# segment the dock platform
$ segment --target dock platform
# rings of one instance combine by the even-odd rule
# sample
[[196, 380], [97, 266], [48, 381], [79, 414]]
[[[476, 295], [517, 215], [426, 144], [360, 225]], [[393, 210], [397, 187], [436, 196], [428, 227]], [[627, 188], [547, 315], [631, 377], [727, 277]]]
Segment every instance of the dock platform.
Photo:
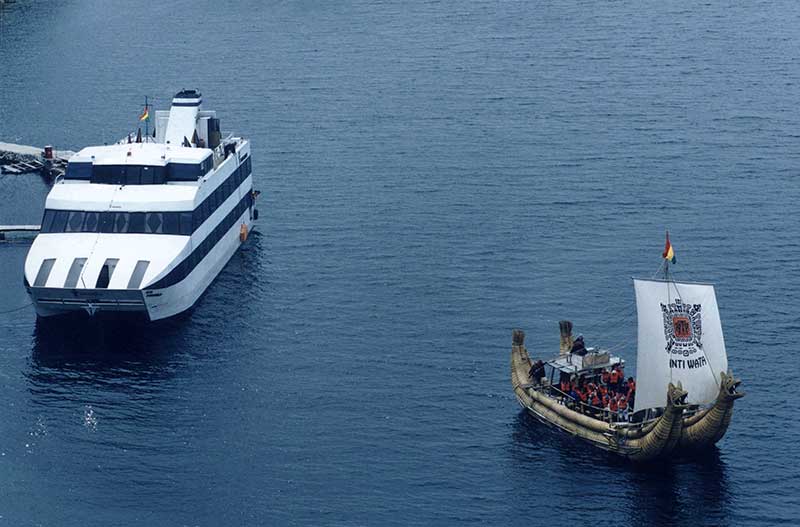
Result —
[[0, 142], [0, 171], [4, 174], [18, 175], [37, 172], [51, 180], [64, 174], [68, 160], [75, 153], [68, 150], [54, 150], [49, 146], [42, 148], [31, 146]]
[[32, 239], [36, 237], [40, 230], [40, 225], [0, 225], [0, 241]]

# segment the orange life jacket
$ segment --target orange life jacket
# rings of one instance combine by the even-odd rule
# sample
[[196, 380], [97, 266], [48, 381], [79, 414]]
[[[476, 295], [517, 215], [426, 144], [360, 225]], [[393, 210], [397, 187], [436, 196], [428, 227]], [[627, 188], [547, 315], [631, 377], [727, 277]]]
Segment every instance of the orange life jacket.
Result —
[[611, 384], [615, 384], [618, 382], [619, 378], [619, 373], [616, 371], [618, 370], [615, 370], [611, 372], [610, 376], [610, 380]]
[[617, 411], [618, 407], [618, 404], [616, 400], [612, 398], [610, 402], [609, 403], [609, 409], [613, 412]]
[[591, 404], [596, 407], [599, 406], [600, 402], [600, 400], [596, 393], [595, 393], [592, 398], [592, 400]]
[[627, 398], [623, 398], [619, 401], [618, 406], [620, 410], [623, 410], [627, 409], [628, 404], [627, 402]]

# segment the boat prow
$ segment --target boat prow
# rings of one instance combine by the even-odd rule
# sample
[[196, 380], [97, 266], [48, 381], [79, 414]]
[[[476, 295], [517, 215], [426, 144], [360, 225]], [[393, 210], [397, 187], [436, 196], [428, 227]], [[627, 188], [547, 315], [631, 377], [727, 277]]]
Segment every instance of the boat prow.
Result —
[[561, 402], [562, 397], [554, 396], [555, 389], [544, 379], [532, 379], [528, 376], [533, 364], [524, 345], [524, 332], [514, 329], [511, 356], [511, 381], [518, 403], [540, 421], [576, 436], [599, 448], [638, 462], [660, 459], [669, 456], [675, 449], [681, 437], [683, 422], [682, 416], [686, 405], [687, 392], [679, 385], [669, 385], [667, 393], [667, 404], [659, 417], [640, 423], [610, 422], [573, 410]]
[[741, 384], [741, 380], [735, 378], [730, 370], [728, 373], [720, 372], [720, 383], [718, 395], [712, 406], [684, 419], [682, 432], [679, 444], [680, 450], [697, 450], [710, 447], [717, 443], [725, 434], [731, 421], [735, 401], [745, 395], [742, 391], [738, 393], [737, 388]]

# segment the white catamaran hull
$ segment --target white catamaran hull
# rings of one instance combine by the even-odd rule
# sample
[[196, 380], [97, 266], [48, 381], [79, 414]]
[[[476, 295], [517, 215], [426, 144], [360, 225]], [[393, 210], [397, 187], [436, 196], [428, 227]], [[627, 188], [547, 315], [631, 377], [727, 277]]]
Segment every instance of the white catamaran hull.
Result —
[[251, 225], [249, 213], [245, 212], [243, 216], [235, 223], [206, 257], [184, 280], [172, 286], [162, 289], [144, 290], [144, 299], [148, 315], [151, 321], [159, 320], [173, 316], [187, 310], [193, 306], [215, 279], [229, 261], [241, 244], [240, 237], [241, 224], [245, 224], [249, 232]]
[[190, 309], [211, 284], [225, 266], [242, 243], [240, 237], [242, 223], [249, 232], [253, 229], [249, 211], [245, 211], [199, 264], [184, 279], [169, 287], [135, 290], [49, 288], [29, 288], [30, 293], [38, 315], [42, 317], [56, 316], [81, 311], [90, 314], [113, 312], [126, 313], [141, 313], [152, 321], [168, 318]]

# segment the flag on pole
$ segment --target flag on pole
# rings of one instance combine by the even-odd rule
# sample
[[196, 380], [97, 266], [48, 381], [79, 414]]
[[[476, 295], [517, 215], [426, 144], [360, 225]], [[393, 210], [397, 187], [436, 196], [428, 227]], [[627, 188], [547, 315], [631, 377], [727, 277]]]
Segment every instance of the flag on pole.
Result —
[[676, 263], [676, 258], [669, 238], [669, 234], [667, 230], [666, 237], [666, 242], [664, 251], [661, 256], [672, 263]]
[[146, 121], [148, 118], [149, 120], [149, 109], [146, 105], [142, 114], [139, 118], [140, 121]]

